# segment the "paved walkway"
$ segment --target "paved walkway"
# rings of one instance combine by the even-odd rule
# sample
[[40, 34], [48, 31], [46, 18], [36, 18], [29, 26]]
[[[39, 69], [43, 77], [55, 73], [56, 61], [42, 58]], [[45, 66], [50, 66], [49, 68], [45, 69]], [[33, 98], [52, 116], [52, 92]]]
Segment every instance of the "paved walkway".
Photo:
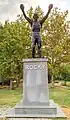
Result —
[[4, 118], [0, 118], [0, 120], [50, 120], [50, 119], [38, 118], [10, 118], [8, 119]]
[[7, 112], [10, 107], [8, 106], [0, 106], [0, 120], [3, 119], [5, 119], [5, 116]]

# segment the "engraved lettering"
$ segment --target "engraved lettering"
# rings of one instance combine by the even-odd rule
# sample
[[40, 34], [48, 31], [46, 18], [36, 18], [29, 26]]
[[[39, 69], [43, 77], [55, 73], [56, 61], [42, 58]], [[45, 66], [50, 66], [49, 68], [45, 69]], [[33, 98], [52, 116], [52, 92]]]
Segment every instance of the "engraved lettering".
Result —
[[42, 65], [43, 70], [45, 67], [45, 65]]
[[25, 69], [30, 70], [34, 70], [32, 69], [36, 70], [36, 69], [40, 70], [45, 69], [45, 65], [27, 65], [26, 64]]
[[31, 71], [33, 69], [33, 65], [30, 65], [29, 69], [30, 68]]
[[29, 66], [27, 65], [26, 64], [25, 69], [29, 69]]
[[37, 69], [37, 65], [34, 65], [34, 69]]
[[38, 69], [41, 69], [41, 65], [38, 65]]

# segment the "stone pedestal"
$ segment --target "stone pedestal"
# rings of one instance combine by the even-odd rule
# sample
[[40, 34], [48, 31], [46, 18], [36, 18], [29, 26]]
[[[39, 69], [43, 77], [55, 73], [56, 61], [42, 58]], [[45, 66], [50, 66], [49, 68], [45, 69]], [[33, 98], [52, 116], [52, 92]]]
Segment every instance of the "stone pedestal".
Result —
[[11, 109], [8, 114], [7, 117], [22, 117], [20, 118], [25, 117], [39, 117], [56, 118], [64, 118], [65, 116], [64, 114], [58, 105], [56, 104], [51, 100], [49, 100], [49, 96], [48, 83], [48, 69], [47, 64], [48, 60], [47, 59], [43, 59], [39, 58], [41, 59], [24, 59], [23, 64], [23, 69], [24, 67], [23, 72], [24, 76], [23, 87], [23, 99], [14, 107], [16, 108]]
[[24, 88], [23, 90], [24, 104], [29, 105], [41, 105], [39, 106], [44, 105], [49, 105], [49, 99], [48, 84], [48, 72], [47, 67], [48, 69], [47, 64], [47, 59], [28, 59], [23, 61], [24, 63], [24, 68], [23, 73], [24, 71], [24, 77], [23, 88]]

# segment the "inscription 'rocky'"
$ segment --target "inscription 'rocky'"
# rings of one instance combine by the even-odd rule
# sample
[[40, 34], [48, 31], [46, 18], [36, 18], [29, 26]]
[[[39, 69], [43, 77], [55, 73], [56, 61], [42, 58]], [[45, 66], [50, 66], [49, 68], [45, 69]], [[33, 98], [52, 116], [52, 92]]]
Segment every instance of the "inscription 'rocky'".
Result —
[[45, 69], [45, 65], [25, 65], [25, 69], [28, 70], [41, 70]]

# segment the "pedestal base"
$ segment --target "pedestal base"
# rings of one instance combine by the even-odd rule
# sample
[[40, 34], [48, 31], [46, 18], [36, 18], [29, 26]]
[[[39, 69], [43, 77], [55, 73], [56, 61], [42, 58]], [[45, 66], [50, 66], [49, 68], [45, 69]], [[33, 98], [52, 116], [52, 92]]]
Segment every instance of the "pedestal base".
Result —
[[41, 118], [39, 117], [46, 118], [66, 118], [66, 117], [60, 107], [51, 100], [50, 99], [49, 104], [48, 106], [37, 106], [39, 105], [35, 106], [27, 106], [23, 104], [23, 101], [22, 101], [18, 104], [14, 107], [16, 108], [12, 108], [11, 111], [10, 109], [7, 115], [5, 116], [8, 118], [23, 118], [27, 117], [30, 118], [28, 117], [32, 118], [30, 117], [34, 118], [38, 118], [36, 117]]
[[30, 117], [35, 118], [33, 117], [38, 118], [36, 117], [41, 118], [39, 117], [44, 118], [65, 118], [65, 116], [60, 107], [51, 100], [49, 100], [49, 96], [48, 83], [48, 70], [47, 61], [49, 60], [45, 59], [39, 58], [41, 59], [24, 59], [24, 67], [23, 71], [24, 75], [23, 90], [23, 96], [24, 96], [21, 102], [14, 107], [16, 108], [11, 109], [6, 116], [8, 118], [21, 118], [28, 117], [28, 118]]

